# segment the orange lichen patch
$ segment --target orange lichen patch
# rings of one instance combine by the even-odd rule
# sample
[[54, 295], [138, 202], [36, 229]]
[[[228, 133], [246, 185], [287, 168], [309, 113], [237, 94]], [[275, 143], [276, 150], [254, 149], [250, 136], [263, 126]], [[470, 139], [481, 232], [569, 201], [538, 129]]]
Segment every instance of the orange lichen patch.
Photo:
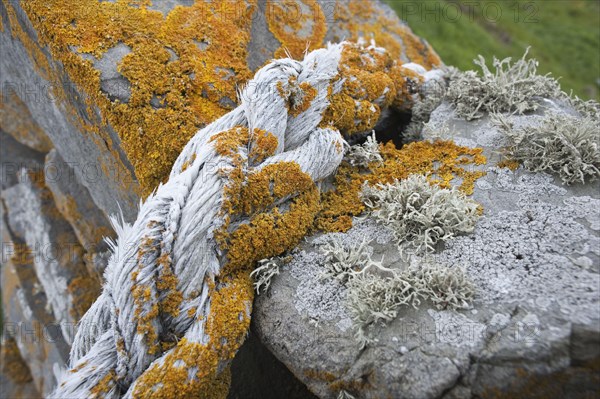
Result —
[[227, 263], [225, 268], [230, 269], [242, 268], [253, 264], [258, 260], [278, 255], [294, 247], [306, 234], [313, 224], [316, 215], [320, 208], [318, 191], [316, 187], [293, 198], [288, 211], [283, 212], [279, 208], [275, 208], [271, 211], [257, 214], [246, 224], [241, 225], [231, 233], [222, 232], [216, 236], [221, 248], [227, 250]]
[[327, 31], [325, 16], [317, 0], [267, 0], [267, 22], [269, 29], [282, 45], [275, 53], [275, 57], [285, 57], [287, 53], [296, 59], [301, 59], [306, 51], [310, 51], [315, 49], [321, 47]]
[[160, 314], [167, 314], [175, 317], [179, 315], [179, 308], [183, 300], [183, 295], [177, 288], [179, 280], [173, 271], [170, 254], [162, 254], [158, 259], [157, 263], [160, 265], [158, 278], [156, 286], [160, 293], [159, 310]]
[[380, 183], [385, 184], [404, 179], [413, 174], [426, 174], [431, 182], [445, 188], [449, 188], [454, 179], [461, 179], [460, 189], [468, 195], [473, 194], [474, 184], [477, 179], [486, 174], [482, 171], [473, 170], [472, 166], [485, 164], [486, 160], [481, 148], [472, 148], [459, 146], [450, 141], [422, 141], [409, 144], [400, 149], [396, 148], [392, 142], [379, 146], [384, 162], [380, 164], [373, 163], [370, 167], [370, 171], [366, 173], [357, 167], [353, 167], [346, 163], [342, 164], [335, 178], [335, 190], [321, 194], [322, 209], [316, 220], [315, 225], [318, 229], [329, 231], [345, 231], [352, 226], [350, 217], [358, 215], [364, 211], [364, 206], [359, 196], [363, 183], [367, 182], [372, 185]]
[[[348, 44], [343, 48], [339, 66], [339, 74], [334, 80], [343, 80], [342, 89], [338, 92], [329, 94], [329, 105], [324, 113], [321, 126], [333, 126], [345, 134], [362, 133], [373, 129], [380, 117], [381, 109], [390, 106], [395, 100], [398, 94], [402, 94], [403, 86], [414, 76], [414, 72], [399, 68], [387, 52], [381, 52], [377, 49], [354, 44]], [[419, 79], [415, 80], [415, 84], [420, 83]]]
[[391, 68], [389, 73], [390, 77], [394, 82], [396, 93], [393, 103], [393, 107], [400, 110], [409, 110], [412, 106], [412, 96], [423, 82], [423, 78], [415, 72], [398, 64], [396, 64]]
[[70, 281], [67, 289], [77, 299], [72, 302], [71, 315], [75, 321], [79, 321], [94, 302], [100, 294], [101, 290], [97, 280], [89, 276], [79, 276]]
[[24, 384], [33, 380], [29, 368], [22, 358], [18, 347], [15, 341], [12, 337], [5, 337], [5, 338], [1, 346], [0, 358], [2, 359], [2, 373], [7, 376], [16, 384]]
[[[149, 10], [146, 3], [134, 4], [127, 0], [112, 2], [82, 2], [78, 0], [30, 0], [21, 4], [38, 35], [39, 45], [29, 42], [26, 34], [21, 40], [40, 62], [47, 78], [60, 89], [61, 77], [50, 68], [46, 58], [38, 49], [42, 46], [48, 46], [54, 59], [62, 63], [69, 78], [88, 95], [84, 99], [89, 110], [87, 117], [93, 119], [96, 106], [100, 111], [102, 122], [111, 125], [119, 135], [124, 151], [134, 167], [136, 175], [146, 195], [167, 177], [173, 162], [185, 144], [198, 129], [227, 112], [236, 100], [236, 86], [250, 78], [251, 73], [246, 63], [246, 50], [255, 1], [235, 2], [228, 0], [198, 1], [190, 7], [176, 6], [166, 17], [157, 11]], [[127, 104], [109, 98], [100, 88], [100, 74], [90, 61], [82, 59], [81, 53], [87, 53], [99, 58], [120, 42], [132, 49], [116, 67], [130, 84], [130, 97]], [[90, 124], [76, 116], [82, 130], [109, 140], [108, 129], [97, 120]], [[156, 98], [160, 99], [161, 107], [156, 108], [149, 102]], [[63, 94], [57, 96], [58, 100], [70, 101]]]
[[194, 162], [196, 158], [196, 154], [194, 153], [193, 155], [182, 164], [181, 172], [183, 172]]
[[97, 385], [90, 389], [90, 399], [98, 399], [105, 398], [110, 391], [116, 388], [116, 374], [114, 370], [110, 370], [98, 383]]
[[247, 128], [238, 126], [216, 134], [210, 138], [209, 142], [214, 143], [213, 145], [216, 151], [219, 155], [233, 158], [237, 158], [239, 148], [248, 145], [249, 137], [249, 133]]
[[342, 39], [356, 40], [360, 37], [369, 40], [373, 39], [377, 46], [384, 47], [391, 55], [394, 60], [401, 60], [401, 55], [405, 55], [408, 61], [417, 63], [428, 69], [441, 65], [441, 61], [437, 55], [430, 46], [413, 34], [407, 26], [398, 24], [395, 19], [386, 15], [384, 10], [374, 6], [372, 2], [360, 0], [348, 0], [335, 7], [334, 17], [341, 29], [349, 32], [351, 37], [335, 37], [338, 41]]
[[307, 82], [302, 82], [298, 87], [299, 90], [296, 92], [292, 98], [295, 102], [288, 108], [290, 116], [296, 117], [307, 110], [310, 106], [312, 102], [317, 95], [317, 90], [313, 87]]
[[131, 276], [132, 284], [132, 295], [134, 302], [134, 315], [137, 323], [136, 332], [142, 336], [148, 348], [148, 354], [157, 354], [160, 350], [160, 343], [158, 339], [158, 333], [155, 328], [156, 320], [159, 315], [159, 302], [156, 290], [151, 284], [138, 281], [139, 279], [139, 271], [142, 267], [141, 262], [144, 255], [155, 251], [157, 246], [153, 239], [145, 237], [140, 245], [137, 255], [138, 271], [134, 271]]
[[28, 108], [18, 96], [15, 91], [10, 89], [10, 85], [8, 85], [0, 99], [0, 125], [3, 131], [9, 134], [18, 141], [40, 152], [49, 152], [53, 147], [51, 142], [37, 122], [33, 118]]
[[251, 148], [249, 154], [249, 160], [251, 164], [257, 164], [262, 162], [270, 156], [274, 155], [279, 143], [277, 137], [271, 133], [261, 129], [254, 128], [251, 140], [252, 142]]
[[[228, 390], [229, 374], [218, 373], [220, 364], [225, 364], [232, 359], [244, 340], [250, 323], [249, 313], [252, 305], [253, 295], [252, 282], [247, 271], [239, 271], [227, 275], [211, 286], [211, 311], [206, 321], [205, 331], [209, 338], [209, 342], [205, 345], [182, 338], [171, 352], [167, 354], [161, 364], [155, 364], [138, 379], [133, 394], [133, 398], [188, 398], [192, 397], [215, 398], [225, 398]], [[191, 373], [189, 369], [195, 369], [196, 373]]]
[[500, 168], [507, 168], [513, 171], [517, 169], [520, 165], [519, 161], [509, 159], [505, 159], [501, 161], [496, 165]]

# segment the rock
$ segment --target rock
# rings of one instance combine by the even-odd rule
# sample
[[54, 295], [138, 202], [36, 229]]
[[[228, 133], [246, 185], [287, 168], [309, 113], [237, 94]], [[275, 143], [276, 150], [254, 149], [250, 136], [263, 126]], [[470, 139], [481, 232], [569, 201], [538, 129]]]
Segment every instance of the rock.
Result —
[[[2, 205], [2, 271], [3, 359], [3, 367], [0, 375], [1, 385], [6, 398], [18, 397], [16, 392], [21, 391], [25, 397], [39, 397], [38, 391], [43, 395], [49, 394], [56, 383], [54, 372], [55, 368], [62, 365], [68, 358], [69, 346], [64, 340], [62, 331], [53, 314], [44, 291], [36, 275], [34, 265], [34, 255], [21, 237], [17, 236], [8, 225], [5, 211]], [[26, 392], [31, 396], [25, 396]]]
[[[22, 345], [17, 335], [15, 339], [40, 394], [45, 395], [52, 389], [54, 365], [65, 361], [71, 332], [66, 327], [75, 322], [97, 293], [97, 282], [109, 255], [102, 237], [115, 234], [106, 218], [122, 213], [126, 222], [135, 220], [139, 201], [165, 179], [178, 153], [197, 130], [237, 106], [237, 89], [252, 77], [253, 72], [274, 57], [286, 56], [285, 49], [299, 59], [307, 48], [323, 47], [328, 40], [357, 39], [359, 35], [389, 49], [395, 58], [422, 63], [427, 69], [441, 62], [426, 42], [418, 37], [381, 2], [304, 0], [283, 3], [270, 1], [202, 1], [180, 0], [154, 1], [148, 6], [113, 1], [69, 2], [53, 0], [47, 4], [34, 1], [0, 2], [0, 45], [3, 50], [0, 65], [2, 145], [2, 199], [6, 207], [6, 224], [14, 239], [38, 256], [40, 248], [59, 245], [73, 256], [45, 253], [28, 264], [29, 275], [21, 281], [16, 268], [3, 260], [3, 271], [13, 277], [2, 280], [6, 321], [30, 327], [31, 323], [61, 324], [61, 339], [51, 347]], [[281, 366], [250, 340], [245, 353], [252, 353], [255, 362], [276, 372]], [[277, 375], [289, 382], [287, 392], [272, 390], [274, 396], [307, 396], [302, 385], [295, 385], [284, 371]], [[234, 372], [234, 387], [251, 386], [255, 375]], [[233, 388], [232, 397], [247, 397], [247, 392]], [[53, 178], [58, 164], [64, 178]]]
[[[93, 257], [97, 257], [99, 252], [106, 252], [109, 248], [104, 238], [115, 238], [115, 233], [107, 217], [96, 205], [91, 197], [87, 188], [79, 183], [73, 170], [60, 156], [56, 150], [51, 150], [46, 157], [44, 170], [45, 184], [52, 193], [55, 205], [72, 228], [78, 240], [86, 251], [87, 263], [94, 265]], [[100, 277], [105, 264], [101, 262], [98, 267], [93, 266], [91, 273]]]
[[36, 277], [40, 285], [35, 289], [43, 291], [48, 304], [48, 308], [59, 326], [65, 341], [70, 343], [73, 337], [75, 324], [99, 294], [99, 281], [90, 276], [86, 269], [83, 257], [84, 251], [68, 222], [64, 219], [54, 204], [51, 192], [45, 187], [42, 173], [32, 173], [23, 168], [19, 175], [19, 183], [3, 191], [1, 196], [7, 213], [7, 226], [14, 236], [21, 237], [26, 251], [31, 253], [33, 268], [32, 278]]
[[[235, 107], [238, 88], [251, 77], [254, 71], [272, 58], [286, 55], [286, 50], [299, 59], [306, 50], [321, 47], [331, 40], [356, 39], [360, 35], [388, 49], [395, 58], [419, 63], [428, 68], [440, 64], [439, 58], [427, 43], [413, 34], [388, 7], [379, 2], [306, 0], [292, 2], [256, 1], [207, 1], [172, 0], [151, 3], [150, 7], [98, 1], [93, 4], [53, 2], [47, 7], [34, 2], [8, 2], [0, 5], [0, 12], [5, 28], [0, 34], [0, 42], [6, 56], [1, 59], [3, 93], [9, 93], [3, 100], [6, 110], [23, 109], [19, 117], [22, 123], [46, 134], [62, 158], [73, 168], [80, 183], [87, 188], [93, 200], [106, 215], [122, 212], [128, 222], [134, 219], [139, 198], [150, 192], [167, 177], [174, 160], [185, 144], [197, 130]], [[33, 143], [21, 129], [15, 129], [14, 136], [46, 152], [49, 147]]]
[[[600, 363], [600, 316], [598, 312], [600, 297], [600, 234], [596, 219], [600, 196], [596, 184], [566, 186], [551, 175], [498, 167], [504, 138], [488, 117], [472, 122], [456, 119], [449, 104], [443, 104], [434, 111], [424, 133], [425, 138], [434, 138], [441, 132], [461, 145], [483, 147], [488, 160], [482, 168], [488, 173], [476, 182], [473, 198], [483, 206], [484, 212], [473, 233], [453, 238], [433, 255], [433, 261], [464, 268], [478, 290], [471, 309], [463, 310], [439, 310], [425, 301], [416, 310], [406, 305], [389, 325], [376, 328], [376, 342], [361, 350], [355, 337], [349, 312], [345, 306], [348, 292], [344, 285], [322, 278], [324, 258], [318, 247], [335, 236], [347, 244], [357, 244], [370, 240], [375, 261], [383, 258], [383, 266], [401, 269], [408, 267], [398, 253], [389, 230], [371, 219], [356, 220], [350, 231], [311, 237], [292, 253], [293, 258], [273, 280], [269, 292], [256, 298], [253, 319], [258, 337], [318, 397], [335, 398], [342, 390], [359, 398], [567, 397], [575, 398], [591, 396], [600, 390], [597, 368]], [[545, 110], [541, 108], [536, 114], [510, 117], [515, 124], [537, 124]], [[554, 105], [555, 112], [564, 109]]]
[[8, 336], [3, 336], [0, 355], [0, 363], [2, 366], [0, 369], [0, 398], [35, 398], [40, 397], [33, 382], [29, 368], [20, 355], [19, 350], [13, 338]]
[[18, 175], [23, 168], [36, 171], [43, 171], [44, 163], [44, 154], [34, 150], [18, 142], [11, 136], [0, 130], [0, 139], [2, 144], [0, 147], [0, 158], [2, 161], [0, 182], [2, 190], [6, 189], [18, 183]]

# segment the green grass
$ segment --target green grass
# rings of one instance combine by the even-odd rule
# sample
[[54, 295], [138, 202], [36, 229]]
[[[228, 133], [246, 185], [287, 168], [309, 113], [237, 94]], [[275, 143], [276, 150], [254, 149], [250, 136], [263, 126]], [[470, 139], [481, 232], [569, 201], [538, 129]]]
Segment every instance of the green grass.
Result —
[[492, 56], [517, 58], [522, 56], [527, 46], [531, 46], [530, 56], [539, 60], [539, 72], [543, 74], [551, 72], [554, 77], [560, 77], [563, 90], [574, 93], [585, 99], [600, 99], [600, 0], [493, 1], [489, 0], [463, 1], [439, 0], [386, 0], [402, 19], [406, 21], [415, 33], [427, 39], [448, 65], [453, 65], [463, 70], [475, 68], [472, 61], [479, 53], [491, 61]]

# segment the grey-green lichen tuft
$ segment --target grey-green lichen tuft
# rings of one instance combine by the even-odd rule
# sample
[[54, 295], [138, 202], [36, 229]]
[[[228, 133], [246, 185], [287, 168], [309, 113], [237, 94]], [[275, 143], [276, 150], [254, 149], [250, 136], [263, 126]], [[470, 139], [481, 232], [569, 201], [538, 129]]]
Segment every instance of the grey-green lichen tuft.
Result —
[[534, 172], [544, 171], [558, 175], [565, 184], [584, 183], [597, 180], [600, 176], [600, 123], [597, 114], [591, 113], [583, 117], [574, 116], [563, 113], [550, 112], [540, 124], [515, 129], [507, 118], [499, 114], [492, 115], [493, 121], [506, 135], [510, 143], [506, 150], [508, 158], [520, 162], [527, 169]]
[[538, 100], [540, 97], [551, 98], [564, 97], [558, 81], [549, 75], [537, 75], [538, 62], [534, 59], [527, 59], [528, 49], [521, 59], [511, 64], [511, 58], [500, 60], [494, 57], [493, 62], [494, 72], [489, 69], [483, 56], [479, 55], [473, 62], [481, 68], [481, 75], [474, 71], [454, 72], [450, 78], [451, 81], [447, 92], [446, 97], [455, 107], [457, 115], [468, 120], [480, 118], [487, 112], [515, 112], [521, 114], [538, 109], [539, 104]]
[[254, 280], [254, 287], [257, 294], [266, 292], [269, 288], [272, 280], [274, 276], [279, 275], [281, 266], [290, 261], [291, 257], [285, 257], [278, 256], [258, 261], [259, 265], [250, 275]]
[[413, 249], [417, 252], [433, 251], [436, 244], [440, 241], [445, 241], [461, 233], [468, 233], [472, 232], [480, 216], [479, 205], [458, 189], [446, 189], [430, 183], [424, 175], [412, 175], [401, 181], [397, 181], [392, 184], [378, 184], [374, 187], [366, 184], [362, 187], [361, 198], [372, 216], [393, 230], [398, 246], [402, 249]]
[[[399, 309], [404, 306], [418, 307], [422, 300], [429, 300], [439, 309], [462, 309], [470, 307], [475, 291], [474, 285], [468, 278], [463, 269], [427, 262], [420, 262], [401, 272], [393, 269], [384, 270], [385, 277], [378, 273], [371, 272], [368, 266], [360, 273], [354, 275], [348, 282], [348, 306], [356, 332], [356, 336], [362, 347], [373, 341], [370, 331], [375, 325], [389, 322], [397, 317]], [[382, 268], [378, 267], [380, 273]]]

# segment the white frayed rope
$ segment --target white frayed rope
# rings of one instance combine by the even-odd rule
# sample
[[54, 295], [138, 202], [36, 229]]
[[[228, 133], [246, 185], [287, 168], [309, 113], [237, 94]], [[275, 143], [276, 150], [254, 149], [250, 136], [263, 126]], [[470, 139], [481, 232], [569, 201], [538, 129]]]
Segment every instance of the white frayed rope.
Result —
[[[143, 317], [160, 338], [168, 334], [192, 343], [205, 344], [209, 339], [204, 328], [211, 306], [209, 282], [218, 276], [225, 261], [213, 234], [224, 222], [220, 211], [229, 177], [222, 171], [234, 167], [231, 157], [218, 154], [211, 140], [216, 134], [238, 127], [246, 127], [250, 133], [256, 128], [269, 132], [277, 138], [278, 145], [274, 155], [255, 165], [248, 158], [249, 148], [239, 148], [238, 153], [244, 161], [244, 173], [251, 173], [278, 162], [296, 162], [316, 183], [332, 175], [342, 160], [344, 140], [337, 129], [319, 127], [325, 110], [329, 104], [328, 95], [339, 91], [343, 82], [335, 79], [345, 42], [310, 52], [302, 62], [288, 59], [275, 60], [259, 70], [240, 94], [241, 104], [235, 109], [201, 130], [189, 141], [176, 161], [167, 182], [161, 185], [141, 205], [137, 219], [133, 224], [115, 223], [118, 237], [106, 270], [103, 292], [81, 320], [70, 354], [70, 370], [61, 373], [56, 391], [50, 396], [56, 398], [86, 398], [90, 397], [121, 398], [133, 397], [138, 381], [153, 365], [161, 365], [174, 348], [163, 351], [151, 351], [143, 333], [138, 328]], [[163, 267], [159, 260], [167, 258], [177, 279], [177, 290], [183, 297], [176, 316], [152, 313], [152, 304], [163, 300], [168, 293], [156, 286]], [[288, 113], [289, 102], [276, 87], [293, 97], [302, 82], [308, 83], [318, 91], [307, 109], [295, 117]], [[146, 287], [147, 303], [136, 303], [132, 292], [137, 284]], [[108, 376], [116, 382], [100, 393], [97, 388], [105, 382]], [[191, 380], [195, 371], [208, 365], [188, 364]], [[160, 243], [142, 250], [144, 239]], [[252, 304], [247, 303], [247, 318]]]

